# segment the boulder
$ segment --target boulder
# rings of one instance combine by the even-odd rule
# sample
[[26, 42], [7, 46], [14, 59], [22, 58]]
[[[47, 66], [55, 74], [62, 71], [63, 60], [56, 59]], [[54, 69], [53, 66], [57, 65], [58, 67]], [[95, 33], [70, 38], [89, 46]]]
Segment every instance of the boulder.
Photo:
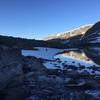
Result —
[[25, 100], [26, 97], [28, 93], [29, 89], [28, 87], [25, 83], [25, 76], [23, 72], [23, 64], [22, 57], [19, 50], [7, 47], [1, 47], [0, 45], [0, 53], [1, 51], [0, 58], [0, 100]]
[[9, 91], [8, 91], [6, 96], [5, 99], [6, 100], [26, 100], [27, 95], [28, 97], [29, 90], [28, 92], [29, 88], [26, 88], [26, 87], [22, 85], [23, 86], [14, 87], [9, 89]]
[[13, 64], [9, 64], [1, 67], [0, 70], [0, 90], [4, 89], [5, 88], [9, 85], [9, 86], [12, 85], [10, 86], [15, 85], [18, 83], [22, 83], [24, 75], [23, 77], [23, 73], [21, 64], [15, 63], [11, 63]]

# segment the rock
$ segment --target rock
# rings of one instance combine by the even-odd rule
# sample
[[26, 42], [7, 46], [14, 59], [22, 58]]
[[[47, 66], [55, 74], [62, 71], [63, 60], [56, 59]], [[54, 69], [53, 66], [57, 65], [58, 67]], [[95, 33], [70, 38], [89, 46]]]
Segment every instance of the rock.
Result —
[[23, 85], [25, 84], [24, 81], [24, 75], [22, 69], [22, 65], [17, 63], [13, 63], [7, 66], [5, 66], [0, 69], [0, 77], [1, 75], [0, 80], [0, 92], [1, 90], [0, 94], [6, 94], [4, 95], [5, 99], [6, 100], [25, 100], [24, 97], [25, 99], [27, 95], [29, 90], [27, 86]]
[[3, 47], [1, 45], [0, 50], [2, 53], [0, 55], [0, 100], [3, 100], [5, 97], [5, 100], [25, 100], [26, 97], [28, 93], [29, 89], [27, 85], [25, 85], [25, 76], [23, 72], [23, 64], [22, 57], [19, 50], [11, 48]]
[[21, 64], [15, 63], [11, 63], [13, 64], [6, 65], [1, 68], [0, 69], [0, 90], [1, 90], [7, 87], [8, 85], [9, 83], [9, 85], [14, 84], [12, 85], [19, 83], [17, 82], [21, 83], [22, 80], [23, 82], [23, 75], [22, 68]]
[[100, 89], [96, 89], [92, 90], [88, 90], [84, 92], [92, 98], [89, 100], [100, 100]]
[[73, 100], [94, 100], [96, 99], [92, 99], [92, 97], [84, 92], [79, 91], [81, 92], [76, 92], [75, 91]]
[[24, 63], [23, 70], [26, 74], [27, 73], [31, 71], [38, 73], [41, 73], [42, 75], [42, 71], [43, 73], [45, 69], [46, 69], [43, 65], [40, 59], [37, 59], [33, 57], [28, 58], [30, 57], [25, 57], [24, 59]]
[[21, 53], [19, 49], [15, 49], [7, 47], [6, 48], [0, 47], [0, 52], [3, 52], [1, 53], [0, 54], [0, 67], [1, 67], [7, 64], [14, 62], [18, 62], [22, 63], [22, 58]]
[[29, 89], [22, 85], [22, 86], [11, 88], [9, 89], [5, 98], [5, 100], [25, 100], [29, 93], [28, 89], [29, 91]]
[[67, 76], [69, 76], [75, 78], [79, 78], [80, 77], [80, 73], [78, 71], [74, 70], [70, 71], [68, 71], [66, 75]]
[[91, 74], [86, 70], [85, 70], [81, 72], [81, 75], [87, 76]]

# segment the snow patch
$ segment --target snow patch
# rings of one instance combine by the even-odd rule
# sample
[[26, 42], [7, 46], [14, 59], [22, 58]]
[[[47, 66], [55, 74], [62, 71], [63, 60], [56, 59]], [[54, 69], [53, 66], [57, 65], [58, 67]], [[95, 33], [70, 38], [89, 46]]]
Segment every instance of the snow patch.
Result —
[[[100, 75], [100, 70], [99, 72], [100, 69], [98, 69], [99, 68], [99, 66], [92, 62], [88, 61], [84, 61], [74, 58], [67, 56], [69, 57], [62, 55], [64, 54], [59, 54], [61, 55], [58, 55], [54, 57], [55, 59], [55, 61], [48, 61], [44, 62], [44, 66], [49, 69], [60, 69], [65, 70], [63, 69], [72, 70], [76, 70], [80, 73], [82, 73], [86, 72], [90, 74], [93, 74]], [[95, 71], [94, 69], [93, 69], [94, 67], [97, 68]]]
[[[25, 56], [33, 56], [37, 58], [39, 58], [51, 60], [52, 61], [44, 61], [43, 65], [47, 68], [50, 69], [60, 69], [64, 70], [65, 69], [70, 70], [74, 70], [72, 69], [76, 70], [81, 73], [85, 71], [86, 71], [91, 74], [96, 74], [100, 75], [100, 71], [99, 71], [100, 69], [96, 68], [99, 66], [97, 65], [91, 61], [92, 62], [88, 61], [83, 61], [72, 57], [66, 56], [62, 54], [58, 54], [61, 52], [62, 52], [66, 50], [66, 51], [73, 50], [77, 50], [75, 49], [60, 49], [50, 48], [40, 47], [36, 47], [37, 50], [22, 50], [22, 55]], [[96, 69], [95, 71], [92, 69], [93, 65]]]

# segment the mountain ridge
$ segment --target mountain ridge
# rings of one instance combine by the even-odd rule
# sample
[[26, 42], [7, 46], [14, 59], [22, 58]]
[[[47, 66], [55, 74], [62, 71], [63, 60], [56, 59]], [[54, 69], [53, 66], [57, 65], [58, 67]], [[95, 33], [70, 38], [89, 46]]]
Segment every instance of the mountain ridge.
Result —
[[64, 32], [57, 33], [44, 38], [45, 41], [49, 41], [55, 39], [67, 39], [73, 36], [80, 35], [80, 34], [84, 34], [87, 30], [93, 26], [93, 24], [85, 24], [87, 25], [83, 25], [79, 27], [75, 28], [72, 30], [71, 30]]

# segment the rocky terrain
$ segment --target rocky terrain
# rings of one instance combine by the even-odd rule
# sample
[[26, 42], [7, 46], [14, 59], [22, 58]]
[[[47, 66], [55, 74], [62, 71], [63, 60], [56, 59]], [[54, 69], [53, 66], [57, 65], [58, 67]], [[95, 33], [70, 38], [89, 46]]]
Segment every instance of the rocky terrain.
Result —
[[[100, 72], [100, 67], [93, 65], [92, 65], [86, 69], [85, 66], [79, 65], [79, 67], [76, 66], [78, 65], [69, 65], [65, 63], [65, 66], [64, 64], [61, 60], [57, 59], [56, 60], [52, 58], [52, 60], [49, 56], [46, 60], [44, 57], [43, 59], [41, 55], [37, 56], [38, 55], [30, 56], [23, 56], [20, 51], [19, 49], [11, 48], [10, 48], [6, 46], [1, 46], [0, 49], [2, 53], [1, 52], [0, 59], [0, 84], [0, 100], [99, 100], [100, 98], [100, 77], [99, 70]], [[53, 63], [57, 62], [62, 64], [64, 68], [60, 68], [60, 66], [56, 66], [56, 64], [54, 64], [52, 65], [56, 67], [54, 68], [50, 68], [46, 67], [46, 63], [50, 63], [49, 62]], [[46, 48], [48, 52], [47, 53], [48, 55], [49, 49]], [[38, 52], [37, 49], [36, 52]], [[56, 49], [57, 53], [59, 50], [57, 51]], [[89, 71], [90, 69], [91, 71], [91, 72]]]

